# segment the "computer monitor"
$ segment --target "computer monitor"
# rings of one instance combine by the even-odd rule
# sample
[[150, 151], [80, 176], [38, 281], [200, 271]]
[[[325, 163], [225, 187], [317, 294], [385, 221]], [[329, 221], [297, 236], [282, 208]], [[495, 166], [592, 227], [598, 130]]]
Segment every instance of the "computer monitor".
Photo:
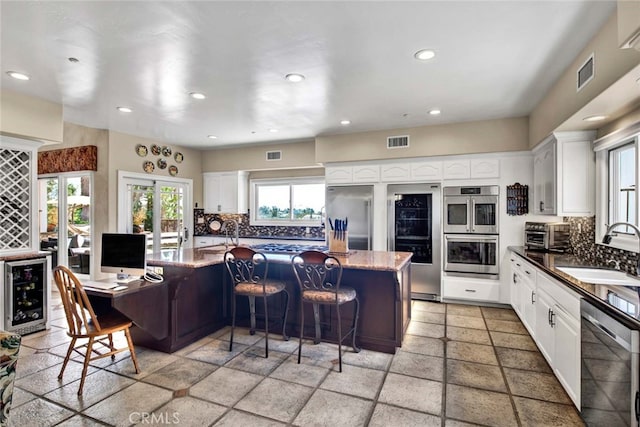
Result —
[[146, 273], [146, 234], [139, 234], [103, 233], [102, 238], [101, 271], [107, 273], [117, 273], [119, 282], [121, 280], [126, 281], [129, 276], [134, 276], [133, 279], [138, 279]]

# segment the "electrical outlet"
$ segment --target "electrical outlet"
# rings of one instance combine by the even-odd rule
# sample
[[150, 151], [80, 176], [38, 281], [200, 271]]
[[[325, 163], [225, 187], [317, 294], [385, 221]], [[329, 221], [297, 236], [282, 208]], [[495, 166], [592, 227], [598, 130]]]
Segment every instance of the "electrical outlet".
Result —
[[156, 274], [163, 275], [163, 267], [159, 266], [155, 266], [154, 265], [153, 270]]

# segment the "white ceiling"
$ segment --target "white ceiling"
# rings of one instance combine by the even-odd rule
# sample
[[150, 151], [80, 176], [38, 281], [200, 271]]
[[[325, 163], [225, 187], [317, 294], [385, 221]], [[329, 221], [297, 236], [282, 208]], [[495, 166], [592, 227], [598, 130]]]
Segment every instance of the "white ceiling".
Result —
[[[258, 2], [242, 1], [144, 2], [110, 1], [60, 2], [4, 1], [0, 3], [2, 87], [63, 104], [65, 121], [136, 135], [170, 143], [200, 148], [272, 141], [301, 140], [323, 135], [528, 115], [558, 77], [615, 9], [615, 1], [511, 1], [444, 1]], [[412, 55], [421, 48], [435, 49], [437, 57], [429, 62], [416, 61]], [[5, 73], [10, 70], [24, 72], [32, 77], [27, 82], [10, 79]], [[283, 78], [287, 73], [302, 73], [307, 79], [294, 85]], [[207, 94], [206, 100], [194, 100], [187, 95], [195, 91]], [[118, 105], [134, 109], [129, 115], [116, 111]], [[426, 114], [432, 107], [443, 110], [438, 117]], [[338, 123], [344, 119], [352, 120], [348, 127]], [[69, 56], [79, 59], [78, 64], [68, 61]]]

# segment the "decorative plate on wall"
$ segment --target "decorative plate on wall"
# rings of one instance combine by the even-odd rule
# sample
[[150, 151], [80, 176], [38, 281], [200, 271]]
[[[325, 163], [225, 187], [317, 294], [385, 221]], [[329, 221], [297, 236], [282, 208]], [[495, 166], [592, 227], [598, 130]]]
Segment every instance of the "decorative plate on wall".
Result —
[[154, 171], [155, 167], [152, 161], [145, 161], [143, 164], [143, 170], [147, 173], [151, 173]]
[[135, 148], [136, 152], [139, 156], [144, 157], [148, 154], [148, 150], [146, 146], [141, 144], [138, 144]]
[[169, 174], [172, 176], [176, 176], [178, 173], [178, 169], [175, 165], [171, 165], [169, 168]]
[[156, 145], [157, 144], [152, 144], [151, 147], [151, 153], [154, 155], [159, 155], [161, 154], [161, 150], [160, 146]]
[[209, 228], [213, 231], [219, 231], [221, 227], [221, 223], [219, 221], [215, 220], [214, 220], [209, 223]]
[[167, 166], [167, 161], [162, 158], [161, 158], [157, 160], [157, 165], [159, 169], [165, 169]]
[[184, 158], [182, 153], [180, 152], [176, 152], [174, 156], [176, 162], [181, 164]]
[[172, 152], [172, 149], [169, 147], [165, 146], [163, 147], [162, 148], [162, 154], [166, 157], [167, 157], [171, 156]]

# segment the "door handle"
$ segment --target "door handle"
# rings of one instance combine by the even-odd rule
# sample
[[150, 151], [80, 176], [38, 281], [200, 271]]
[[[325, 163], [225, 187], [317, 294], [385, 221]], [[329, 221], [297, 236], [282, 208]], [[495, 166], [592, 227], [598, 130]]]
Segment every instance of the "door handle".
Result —
[[534, 304], [535, 302], [535, 291], [532, 291], [531, 294], [531, 303]]
[[189, 230], [186, 226], [184, 229], [184, 239], [187, 240], [189, 239]]
[[540, 201], [540, 211], [543, 211], [544, 209], [544, 202], [542, 201]]

